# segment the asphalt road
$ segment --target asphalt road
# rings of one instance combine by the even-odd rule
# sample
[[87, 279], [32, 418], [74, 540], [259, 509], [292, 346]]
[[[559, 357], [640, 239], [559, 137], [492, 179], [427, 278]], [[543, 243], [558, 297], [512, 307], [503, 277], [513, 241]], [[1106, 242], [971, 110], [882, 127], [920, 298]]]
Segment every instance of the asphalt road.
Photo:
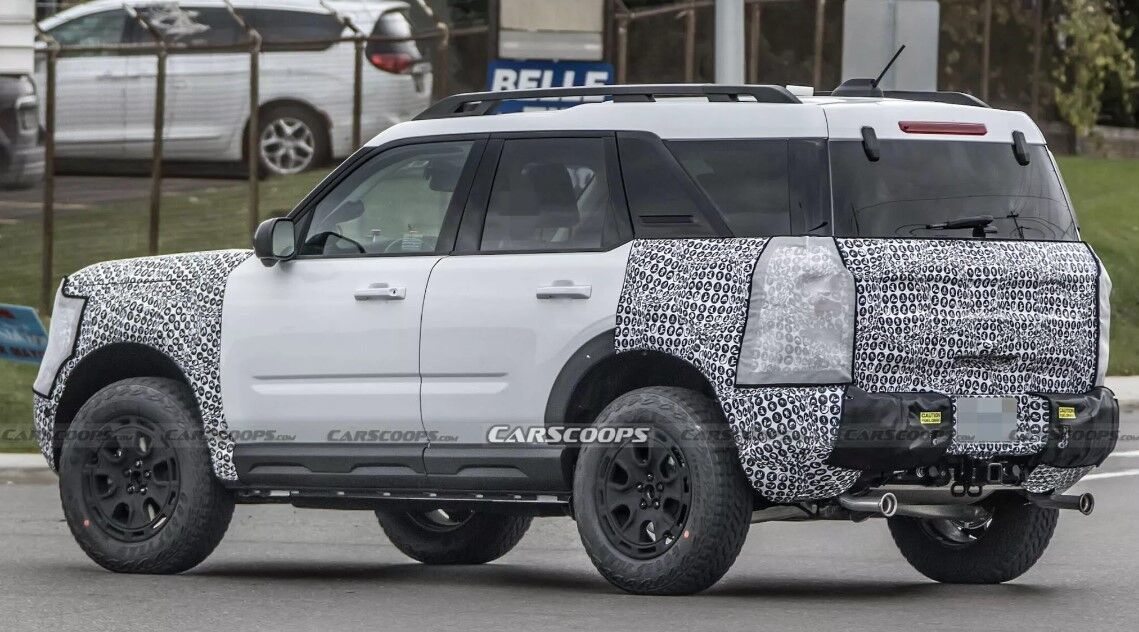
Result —
[[[10, 484], [0, 489], [0, 630], [91, 631], [132, 629], [237, 631], [318, 630], [542, 630], [828, 630], [1018, 630], [1134, 630], [1139, 617], [1139, 440], [1121, 442], [1118, 453], [1075, 490], [1092, 490], [1097, 496], [1096, 512], [1090, 517], [1065, 512], [1046, 556], [1022, 578], [1001, 586], [953, 586], [933, 584], [908, 567], [896, 550], [882, 521], [755, 524], [742, 554], [729, 574], [709, 592], [690, 597], [658, 598], [630, 596], [613, 589], [595, 572], [579, 543], [574, 525], [569, 519], [540, 519], [512, 554], [481, 567], [427, 567], [408, 560], [386, 541], [371, 513], [300, 510], [279, 506], [239, 506], [228, 536], [209, 560], [188, 574], [167, 577], [116, 575], [101, 570], [78, 550], [64, 524], [54, 485]], [[1123, 433], [1139, 434], [1139, 413], [1127, 414]]]

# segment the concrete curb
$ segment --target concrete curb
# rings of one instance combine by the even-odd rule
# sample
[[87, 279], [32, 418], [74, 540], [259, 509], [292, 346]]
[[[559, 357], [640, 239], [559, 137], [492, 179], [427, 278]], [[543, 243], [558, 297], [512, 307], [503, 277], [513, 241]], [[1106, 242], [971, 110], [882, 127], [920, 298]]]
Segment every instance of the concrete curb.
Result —
[[0, 484], [54, 483], [57, 479], [56, 474], [51, 471], [42, 455], [38, 453], [23, 453], [13, 454], [5, 453], [0, 455]]
[[[0, 484], [33, 483], [56, 483], [57, 475], [49, 469], [44, 458], [38, 453], [0, 453]], [[1139, 410], [1139, 376], [1125, 376], [1121, 377], [1108, 377], [1105, 385], [1114, 392], [1120, 404], [1121, 412], [1127, 413]]]

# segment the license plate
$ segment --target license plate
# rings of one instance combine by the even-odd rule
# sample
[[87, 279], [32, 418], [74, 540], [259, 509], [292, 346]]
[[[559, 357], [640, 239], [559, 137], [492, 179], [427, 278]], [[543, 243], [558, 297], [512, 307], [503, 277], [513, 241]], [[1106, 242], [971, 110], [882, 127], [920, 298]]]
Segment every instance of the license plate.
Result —
[[1006, 442], [1015, 441], [1018, 423], [1017, 402], [1016, 398], [986, 398], [956, 397], [956, 441], [966, 443], [989, 442]]

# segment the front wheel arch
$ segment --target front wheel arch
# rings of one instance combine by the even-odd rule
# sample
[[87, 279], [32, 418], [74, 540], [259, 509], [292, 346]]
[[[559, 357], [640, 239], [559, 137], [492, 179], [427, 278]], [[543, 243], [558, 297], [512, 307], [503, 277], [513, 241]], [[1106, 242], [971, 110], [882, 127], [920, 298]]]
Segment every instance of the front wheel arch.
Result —
[[102, 346], [86, 354], [68, 374], [55, 412], [53, 429], [52, 450], [53, 465], [58, 466], [64, 438], [80, 408], [96, 393], [105, 387], [124, 379], [148, 377], [167, 378], [189, 386], [189, 381], [180, 366], [169, 356], [153, 347], [138, 343], [119, 342]]

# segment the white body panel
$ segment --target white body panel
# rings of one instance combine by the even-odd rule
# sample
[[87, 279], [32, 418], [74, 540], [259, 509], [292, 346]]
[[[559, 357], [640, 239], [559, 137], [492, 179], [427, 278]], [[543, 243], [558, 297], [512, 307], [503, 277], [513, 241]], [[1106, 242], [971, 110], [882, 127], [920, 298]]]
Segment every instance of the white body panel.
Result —
[[[116, 159], [125, 157], [125, 136], [127, 116], [127, 84], [129, 80], [129, 59], [125, 56], [79, 56], [58, 58], [56, 69], [56, 155], [67, 157], [95, 157]], [[46, 80], [46, 71], [43, 63], [37, 65], [37, 91], [43, 93]], [[45, 120], [46, 99], [39, 99], [41, 120]]]
[[[498, 424], [541, 425], [553, 383], [568, 359], [587, 341], [615, 327], [616, 312], [630, 246], [626, 244], [606, 252], [466, 255], [443, 258], [433, 271], [424, 310], [422, 338], [423, 414], [425, 429], [456, 437], [460, 444], [485, 444], [489, 427]], [[557, 285], [588, 286], [589, 298], [538, 298], [538, 288]]]
[[[261, 429], [294, 436], [297, 442], [325, 442], [331, 432], [377, 431], [422, 432], [419, 401], [419, 332], [424, 293], [430, 272], [439, 259], [438, 255], [304, 259], [266, 267], [252, 257], [235, 269], [228, 280], [223, 310], [221, 381], [225, 415], [240, 444]], [[403, 300], [356, 300], [355, 291], [381, 282], [407, 290]]]

